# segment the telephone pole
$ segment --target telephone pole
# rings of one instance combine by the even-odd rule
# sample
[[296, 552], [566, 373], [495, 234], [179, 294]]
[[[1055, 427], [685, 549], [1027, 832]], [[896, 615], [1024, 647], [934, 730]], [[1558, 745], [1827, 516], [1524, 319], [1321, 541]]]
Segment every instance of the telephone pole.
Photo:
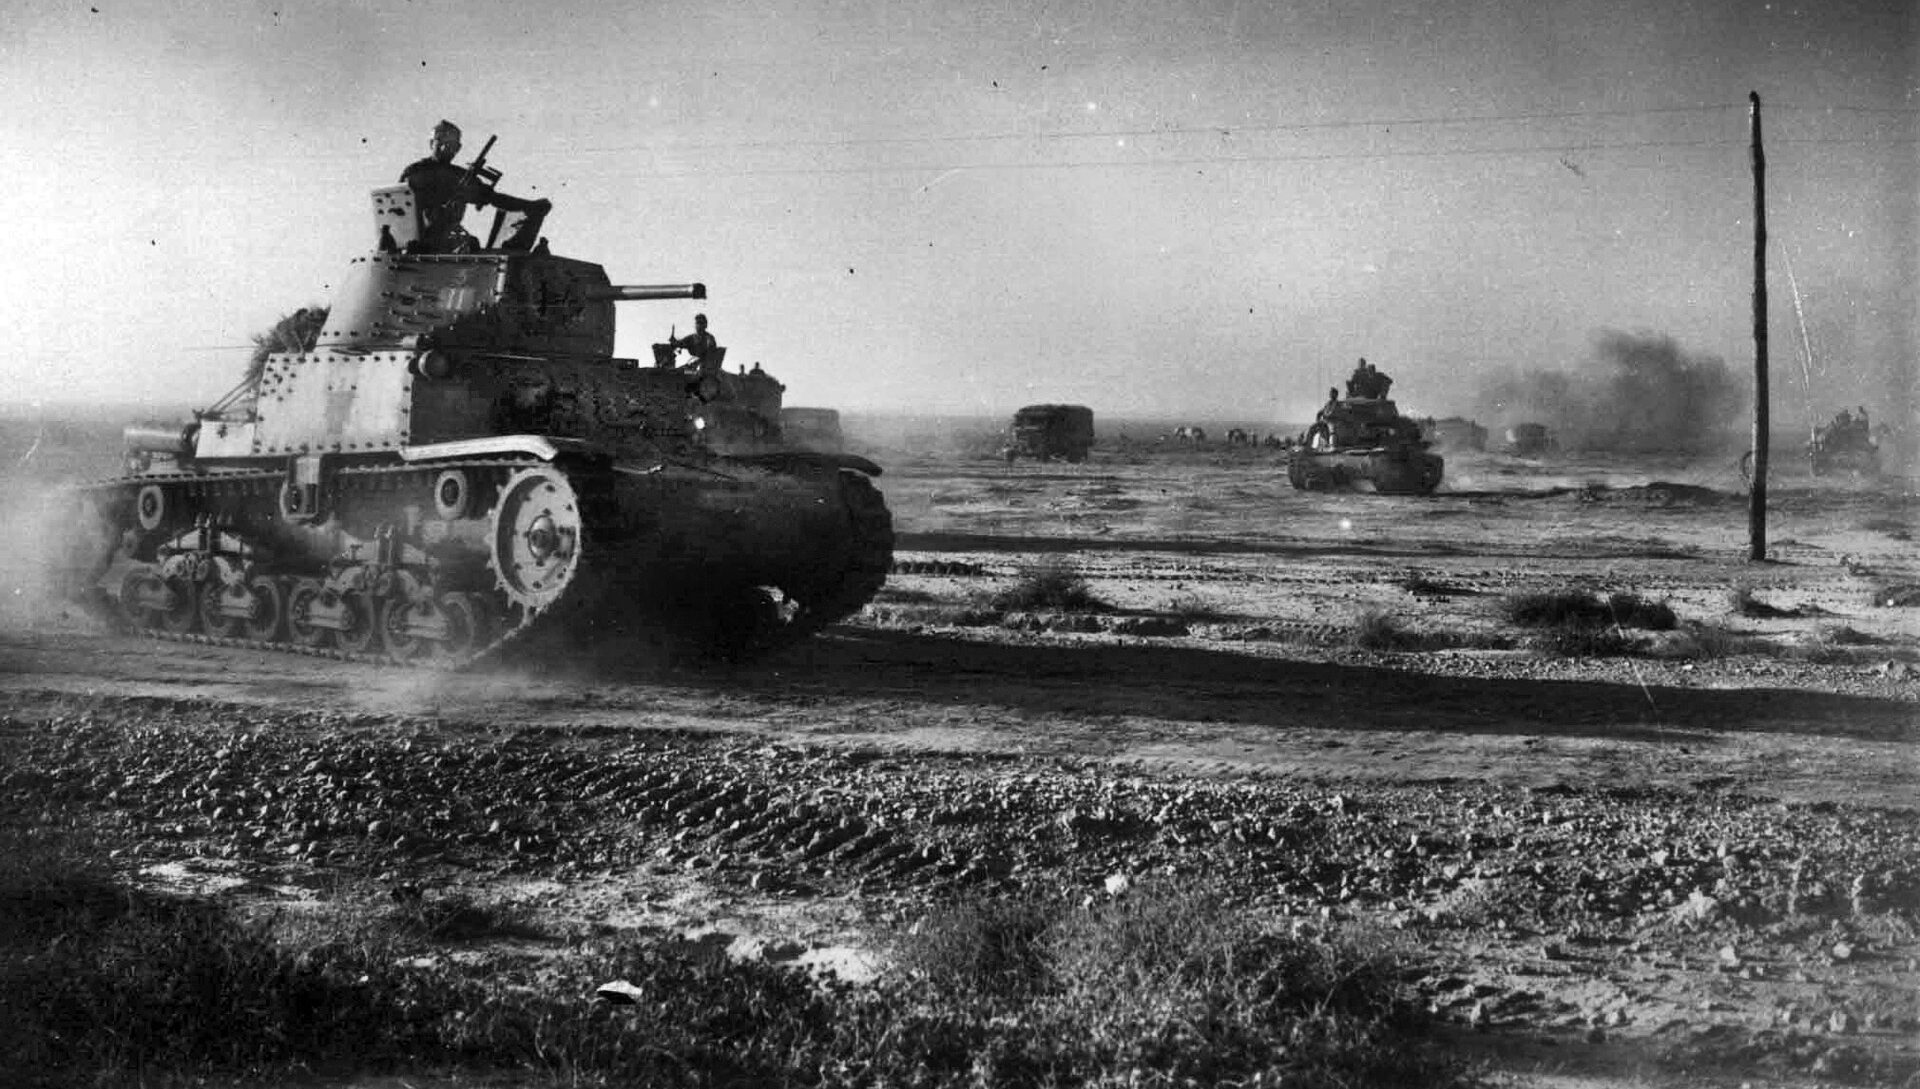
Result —
[[1768, 464], [1769, 411], [1765, 193], [1764, 184], [1765, 162], [1761, 134], [1761, 107], [1758, 92], [1750, 92], [1750, 154], [1754, 186], [1754, 254], [1753, 333], [1755, 345], [1755, 373], [1752, 442], [1753, 455], [1749, 510], [1749, 562], [1760, 562], [1766, 559], [1766, 492]]

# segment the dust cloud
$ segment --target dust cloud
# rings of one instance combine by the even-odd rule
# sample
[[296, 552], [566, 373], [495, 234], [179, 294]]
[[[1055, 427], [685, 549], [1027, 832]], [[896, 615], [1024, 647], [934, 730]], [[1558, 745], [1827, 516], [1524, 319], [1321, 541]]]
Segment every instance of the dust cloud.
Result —
[[1562, 449], [1610, 453], [1711, 454], [1744, 448], [1750, 428], [1751, 393], [1746, 381], [1717, 356], [1688, 354], [1669, 336], [1605, 330], [1595, 336], [1592, 356], [1575, 370], [1538, 369], [1509, 372], [1484, 383], [1476, 402], [1476, 413], [1506, 429], [1523, 422], [1549, 426]]
[[15, 628], [36, 628], [50, 623], [67, 622], [87, 624], [89, 619], [72, 596], [79, 564], [86, 552], [77, 538], [84, 534], [82, 510], [76, 489], [58, 486], [21, 486], [15, 481], [0, 485], [0, 624]]

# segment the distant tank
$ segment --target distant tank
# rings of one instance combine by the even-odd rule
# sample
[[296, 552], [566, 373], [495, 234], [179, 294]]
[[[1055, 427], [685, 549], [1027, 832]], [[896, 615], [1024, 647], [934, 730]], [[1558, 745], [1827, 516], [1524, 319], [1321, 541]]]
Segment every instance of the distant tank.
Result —
[[1058, 458], [1074, 463], [1086, 461], [1094, 440], [1093, 411], [1086, 406], [1062, 404], [1036, 404], [1020, 408], [1014, 415], [1007, 455], [1009, 461], [1020, 456], [1042, 461]]
[[781, 384], [766, 373], [725, 374], [721, 348], [692, 369], [673, 366], [673, 347], [657, 344], [651, 366], [612, 356], [616, 302], [705, 298], [703, 284], [613, 285], [600, 265], [533, 250], [509, 250], [473, 240], [458, 253], [422, 253], [411, 190], [402, 185], [374, 192], [376, 249], [351, 261], [316, 340], [268, 355], [257, 378], [184, 424], [127, 429], [127, 474], [85, 488], [71, 554], [77, 591], [108, 598], [133, 625], [165, 635], [386, 660], [428, 658], [450, 665], [472, 664], [540, 630], [599, 635], [638, 628], [737, 656], [806, 634], [856, 612], [879, 591], [892, 561], [892, 517], [872, 481], [882, 470], [865, 458], [793, 448], [782, 439]]
[[830, 408], [788, 407], [781, 410], [780, 416], [784, 440], [796, 448], [827, 453], [838, 453], [844, 449], [844, 438], [839, 411]]
[[1524, 457], [1538, 457], [1558, 451], [1558, 442], [1546, 426], [1538, 423], [1522, 423], [1505, 430], [1502, 452], [1513, 456]]
[[1872, 436], [1865, 408], [1856, 414], [1843, 410], [1829, 423], [1816, 429], [1806, 447], [1810, 470], [1814, 476], [1840, 475], [1873, 476], [1880, 472], [1879, 448]]
[[1384, 395], [1393, 380], [1362, 361], [1347, 384], [1347, 398], [1336, 399], [1337, 390], [1329, 390], [1330, 398], [1289, 455], [1289, 480], [1297, 490], [1344, 490], [1423, 495], [1433, 493], [1442, 479], [1445, 459], [1432, 452], [1417, 420], [1401, 415], [1395, 403]]
[[1438, 419], [1427, 418], [1421, 421], [1421, 436], [1434, 446], [1444, 449], [1474, 451], [1483, 451], [1486, 447], [1489, 435], [1487, 428], [1470, 419], [1456, 416]]

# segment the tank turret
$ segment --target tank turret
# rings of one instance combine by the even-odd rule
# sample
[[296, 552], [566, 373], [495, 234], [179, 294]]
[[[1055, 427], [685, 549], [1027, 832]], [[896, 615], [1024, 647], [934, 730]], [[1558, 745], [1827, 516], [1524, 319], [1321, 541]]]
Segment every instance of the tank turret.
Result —
[[106, 590], [133, 625], [152, 631], [392, 659], [428, 657], [456, 665], [476, 661], [540, 628], [598, 631], [661, 626], [732, 654], [765, 647], [848, 616], [876, 593], [891, 562], [891, 519], [872, 481], [880, 467], [855, 456], [788, 447], [780, 435], [782, 384], [764, 372], [726, 374], [717, 348], [697, 368], [614, 357], [615, 313], [620, 302], [706, 298], [703, 283], [613, 284], [602, 266], [533, 248], [479, 248], [463, 233], [463, 253], [418, 253], [419, 225], [404, 185], [374, 191], [376, 249], [352, 260], [316, 337], [266, 357], [255, 378], [189, 423], [128, 428], [129, 476], [92, 487], [79, 536], [96, 545], [83, 580]]

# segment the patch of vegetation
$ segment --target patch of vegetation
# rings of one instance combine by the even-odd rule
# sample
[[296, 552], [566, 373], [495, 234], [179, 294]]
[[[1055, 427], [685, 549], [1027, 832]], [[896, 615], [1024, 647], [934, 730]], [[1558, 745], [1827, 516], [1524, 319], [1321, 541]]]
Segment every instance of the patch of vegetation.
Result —
[[1361, 612], [1356, 618], [1350, 641], [1353, 647], [1370, 650], [1398, 650], [1412, 648], [1418, 642], [1412, 635], [1404, 630], [1396, 618], [1385, 610], [1369, 609]]
[[1676, 628], [1678, 618], [1667, 604], [1648, 601], [1634, 594], [1616, 593], [1604, 599], [1593, 593], [1581, 591], [1557, 591], [1515, 595], [1506, 601], [1504, 611], [1507, 619], [1517, 625], [1527, 627], [1595, 627], [1610, 626], [1661, 631]]
[[1188, 621], [1218, 621], [1228, 619], [1232, 614], [1205, 597], [1194, 592], [1184, 592], [1171, 595], [1165, 608], [1166, 614]]
[[[787, 965], [690, 954], [673, 936], [649, 933], [585, 942], [575, 955], [550, 959], [534, 988], [487, 967], [417, 954], [479, 908], [457, 897], [420, 903], [402, 913], [289, 924], [285, 919], [237, 920], [215, 904], [144, 893], [70, 847], [17, 829], [0, 828], [0, 1050], [0, 1084], [163, 1084], [419, 1070], [554, 1078], [569, 1085], [696, 1084], [1219, 1084], [1228, 1080], [1295, 1085], [1466, 1085], [1464, 1066], [1424, 1041], [1422, 1008], [1404, 991], [1398, 955], [1346, 944], [1336, 937], [1276, 934], [1202, 891], [1144, 888], [1086, 910], [1036, 899], [970, 902], [937, 911], [899, 942], [900, 969], [861, 989]], [[594, 1001], [596, 987], [616, 978], [630, 985], [633, 1004]]]
[[1558, 591], [1516, 595], [1505, 600], [1503, 611], [1510, 623], [1537, 630], [1527, 641], [1533, 646], [1565, 656], [1610, 656], [1631, 653], [1635, 644], [1627, 629], [1673, 631], [1679, 619], [1668, 605], [1627, 593], [1615, 593], [1604, 599], [1593, 593], [1581, 591]]
[[[966, 902], [929, 915], [896, 949], [896, 961], [913, 994], [942, 997], [990, 1031], [972, 1038], [969, 1076], [975, 1084], [1107, 1084], [1470, 1085], [1464, 1065], [1421, 1043], [1425, 1015], [1401, 981], [1407, 975], [1401, 953], [1375, 939], [1354, 942], [1339, 934], [1277, 934], [1208, 891], [1150, 883], [1084, 909], [1027, 900]], [[950, 1038], [951, 1023], [933, 1036]]]
[[1654, 644], [1649, 651], [1653, 657], [1692, 660], [1713, 660], [1756, 651], [1763, 644], [1754, 638], [1716, 625], [1690, 622]]
[[1062, 561], [1051, 561], [1028, 568], [1010, 585], [995, 592], [989, 600], [989, 607], [1000, 610], [1037, 611], [1050, 610], [1098, 612], [1112, 609], [1109, 604], [1095, 595], [1086, 580], [1072, 564]]

